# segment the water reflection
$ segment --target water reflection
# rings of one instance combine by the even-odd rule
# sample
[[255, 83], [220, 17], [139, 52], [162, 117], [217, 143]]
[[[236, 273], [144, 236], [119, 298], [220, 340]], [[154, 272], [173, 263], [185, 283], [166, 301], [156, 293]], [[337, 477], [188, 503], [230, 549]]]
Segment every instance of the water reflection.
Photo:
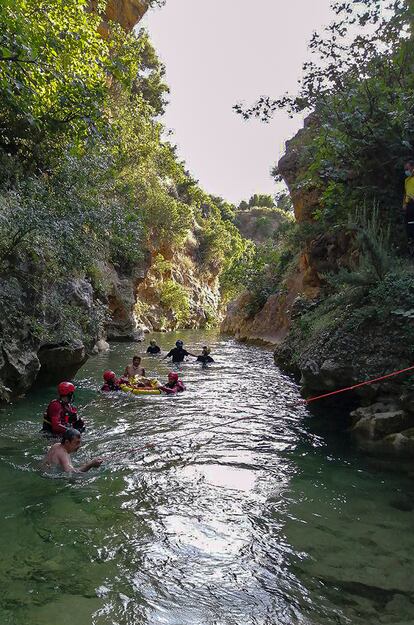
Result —
[[[44, 442], [38, 435], [42, 411], [54, 389], [37, 392], [26, 400], [4, 410], [0, 435], [0, 489], [3, 504], [0, 519], [1, 566], [0, 623], [8, 625], [141, 625], [275, 625], [388, 624], [414, 621], [412, 510], [403, 496], [411, 486], [401, 477], [372, 473], [361, 460], [338, 446], [329, 450], [323, 436], [311, 433], [303, 407], [296, 405], [296, 385], [274, 367], [271, 352], [218, 337], [215, 333], [187, 333], [184, 337], [193, 352], [210, 342], [216, 364], [205, 370], [191, 361], [180, 368], [188, 391], [178, 397], [133, 397], [122, 394], [96, 395], [103, 369], [120, 371], [140, 346], [119, 344], [110, 353], [91, 359], [79, 374], [77, 400], [89, 425], [84, 445], [77, 459], [78, 463], [95, 454], [107, 457], [103, 468], [78, 480], [47, 480], [34, 470], [44, 451]], [[145, 358], [144, 365], [151, 374], [165, 378], [169, 365], [158, 359]], [[159, 336], [161, 346], [168, 349], [179, 336]], [[156, 444], [153, 450], [144, 449], [148, 442]], [[250, 419], [233, 422], [244, 415]]]

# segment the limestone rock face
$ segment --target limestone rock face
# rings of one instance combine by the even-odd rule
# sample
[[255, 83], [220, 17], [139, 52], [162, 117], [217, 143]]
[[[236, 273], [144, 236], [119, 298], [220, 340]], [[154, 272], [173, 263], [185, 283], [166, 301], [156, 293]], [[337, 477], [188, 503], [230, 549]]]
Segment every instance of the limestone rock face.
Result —
[[251, 300], [251, 294], [246, 292], [228, 305], [225, 317], [221, 326], [221, 332], [235, 335], [240, 340], [257, 340], [271, 344], [279, 344], [287, 335], [291, 323], [290, 310], [303, 286], [302, 274], [298, 273], [291, 277], [289, 290], [270, 296], [261, 310], [254, 314], [250, 312], [254, 304]]
[[122, 341], [140, 341], [144, 340], [144, 335], [138, 324], [135, 312], [136, 294], [138, 286], [144, 279], [146, 274], [146, 266], [136, 267], [129, 273], [122, 273], [116, 270], [114, 266], [108, 263], [101, 267], [107, 282], [106, 299], [106, 303], [109, 309], [110, 317], [106, 325], [106, 335], [109, 340]]
[[[218, 278], [214, 273], [202, 274], [197, 265], [190, 240], [181, 253], [172, 253], [171, 257], [168, 250], [163, 250], [164, 258], [168, 258], [171, 268], [161, 275], [157, 269], [156, 254], [152, 256], [151, 263], [143, 281], [137, 286], [136, 297], [137, 303], [136, 308], [139, 326], [145, 331], [168, 331], [183, 327], [190, 329], [204, 327], [220, 315], [220, 295]], [[180, 321], [174, 308], [163, 300], [162, 294], [166, 281], [171, 284], [171, 280], [180, 289], [188, 304], [188, 316], [185, 322]]]
[[[103, 15], [102, 16], [102, 22], [99, 29], [100, 34], [105, 37], [108, 36], [109, 30], [108, 23], [111, 21], [119, 23], [127, 32], [131, 31], [135, 25], [139, 22], [148, 9], [149, 3], [145, 0], [107, 0], [106, 7]], [[90, 6], [92, 11], [97, 11], [98, 0], [90, 0]]]
[[311, 114], [305, 119], [304, 128], [297, 133], [294, 138], [286, 142], [286, 147], [284, 156], [278, 161], [278, 171], [288, 186], [294, 208], [295, 217], [298, 222], [311, 221], [315, 210], [319, 207], [320, 189], [310, 187], [309, 184], [304, 184], [301, 180], [302, 167], [301, 166], [301, 155], [304, 145], [312, 134], [312, 130], [318, 123], [315, 115]]
[[[7, 401], [25, 394], [37, 379], [41, 382], [57, 382], [65, 378], [71, 378], [85, 361], [89, 350], [98, 338], [95, 334], [98, 327], [95, 323], [96, 305], [91, 284], [83, 279], [73, 278], [62, 284], [45, 284], [43, 289], [33, 289], [30, 282], [36, 271], [25, 258], [15, 259], [15, 266], [18, 270], [18, 279], [11, 275], [0, 277], [0, 288], [3, 298], [7, 297], [9, 305], [0, 319], [0, 401]], [[41, 340], [38, 336], [41, 328], [48, 335], [48, 339]], [[82, 325], [87, 319], [88, 327]]]
[[[102, 22], [99, 28], [99, 32], [103, 37], [107, 37], [109, 33], [109, 22], [116, 22], [122, 26], [122, 28], [128, 32], [132, 30], [135, 26], [145, 14], [148, 9], [149, 2], [146, 0], [107, 0], [105, 10], [102, 16]], [[98, 0], [90, 0], [90, 7], [92, 11], [96, 11], [98, 6]]]

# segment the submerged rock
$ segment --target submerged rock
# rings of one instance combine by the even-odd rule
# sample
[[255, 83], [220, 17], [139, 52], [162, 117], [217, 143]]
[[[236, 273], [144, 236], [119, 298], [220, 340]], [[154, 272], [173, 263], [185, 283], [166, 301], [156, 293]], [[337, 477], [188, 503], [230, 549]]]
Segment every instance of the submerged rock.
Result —
[[93, 353], [97, 354], [98, 353], [106, 353], [110, 351], [110, 346], [108, 342], [103, 339], [99, 339], [95, 344], [93, 349]]

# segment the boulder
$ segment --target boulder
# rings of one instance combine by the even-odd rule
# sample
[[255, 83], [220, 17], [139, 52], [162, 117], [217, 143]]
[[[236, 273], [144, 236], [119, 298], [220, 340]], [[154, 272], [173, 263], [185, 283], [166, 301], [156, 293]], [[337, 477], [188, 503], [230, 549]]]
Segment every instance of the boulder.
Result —
[[80, 341], [69, 343], [43, 345], [38, 352], [38, 356], [41, 367], [38, 378], [39, 383], [57, 383], [65, 379], [72, 379], [81, 366], [85, 363], [88, 358], [84, 344]]
[[402, 408], [406, 411], [411, 414], [414, 414], [414, 393], [405, 393], [400, 396], [400, 404]]
[[92, 351], [96, 354], [99, 353], [106, 353], [110, 351], [110, 346], [108, 342], [103, 339], [101, 339], [96, 342]]
[[382, 438], [390, 434], [401, 432], [402, 430], [407, 429], [412, 423], [414, 426], [413, 419], [402, 410], [393, 410], [395, 411], [381, 412], [372, 415], [370, 414], [359, 419], [352, 428], [353, 434], [375, 440]]
[[34, 345], [23, 337], [16, 336], [15, 338], [0, 343], [0, 401], [10, 401], [12, 398], [22, 396], [31, 387], [35, 380], [40, 369], [41, 364], [37, 356], [36, 349]]

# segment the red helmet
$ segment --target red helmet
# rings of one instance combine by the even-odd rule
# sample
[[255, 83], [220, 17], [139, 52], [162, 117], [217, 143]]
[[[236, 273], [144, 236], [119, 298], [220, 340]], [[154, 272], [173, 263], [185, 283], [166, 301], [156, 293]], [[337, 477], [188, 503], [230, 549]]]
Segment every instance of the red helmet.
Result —
[[173, 381], [177, 382], [179, 378], [179, 375], [177, 373], [173, 372], [169, 372], [168, 375], [168, 379]]
[[68, 382], [65, 381], [60, 383], [57, 388], [59, 396], [67, 396], [74, 393], [75, 391], [75, 387], [72, 383]]
[[110, 370], [106, 370], [103, 374], [103, 378], [105, 382], [108, 382], [115, 379], [116, 377], [116, 373]]

